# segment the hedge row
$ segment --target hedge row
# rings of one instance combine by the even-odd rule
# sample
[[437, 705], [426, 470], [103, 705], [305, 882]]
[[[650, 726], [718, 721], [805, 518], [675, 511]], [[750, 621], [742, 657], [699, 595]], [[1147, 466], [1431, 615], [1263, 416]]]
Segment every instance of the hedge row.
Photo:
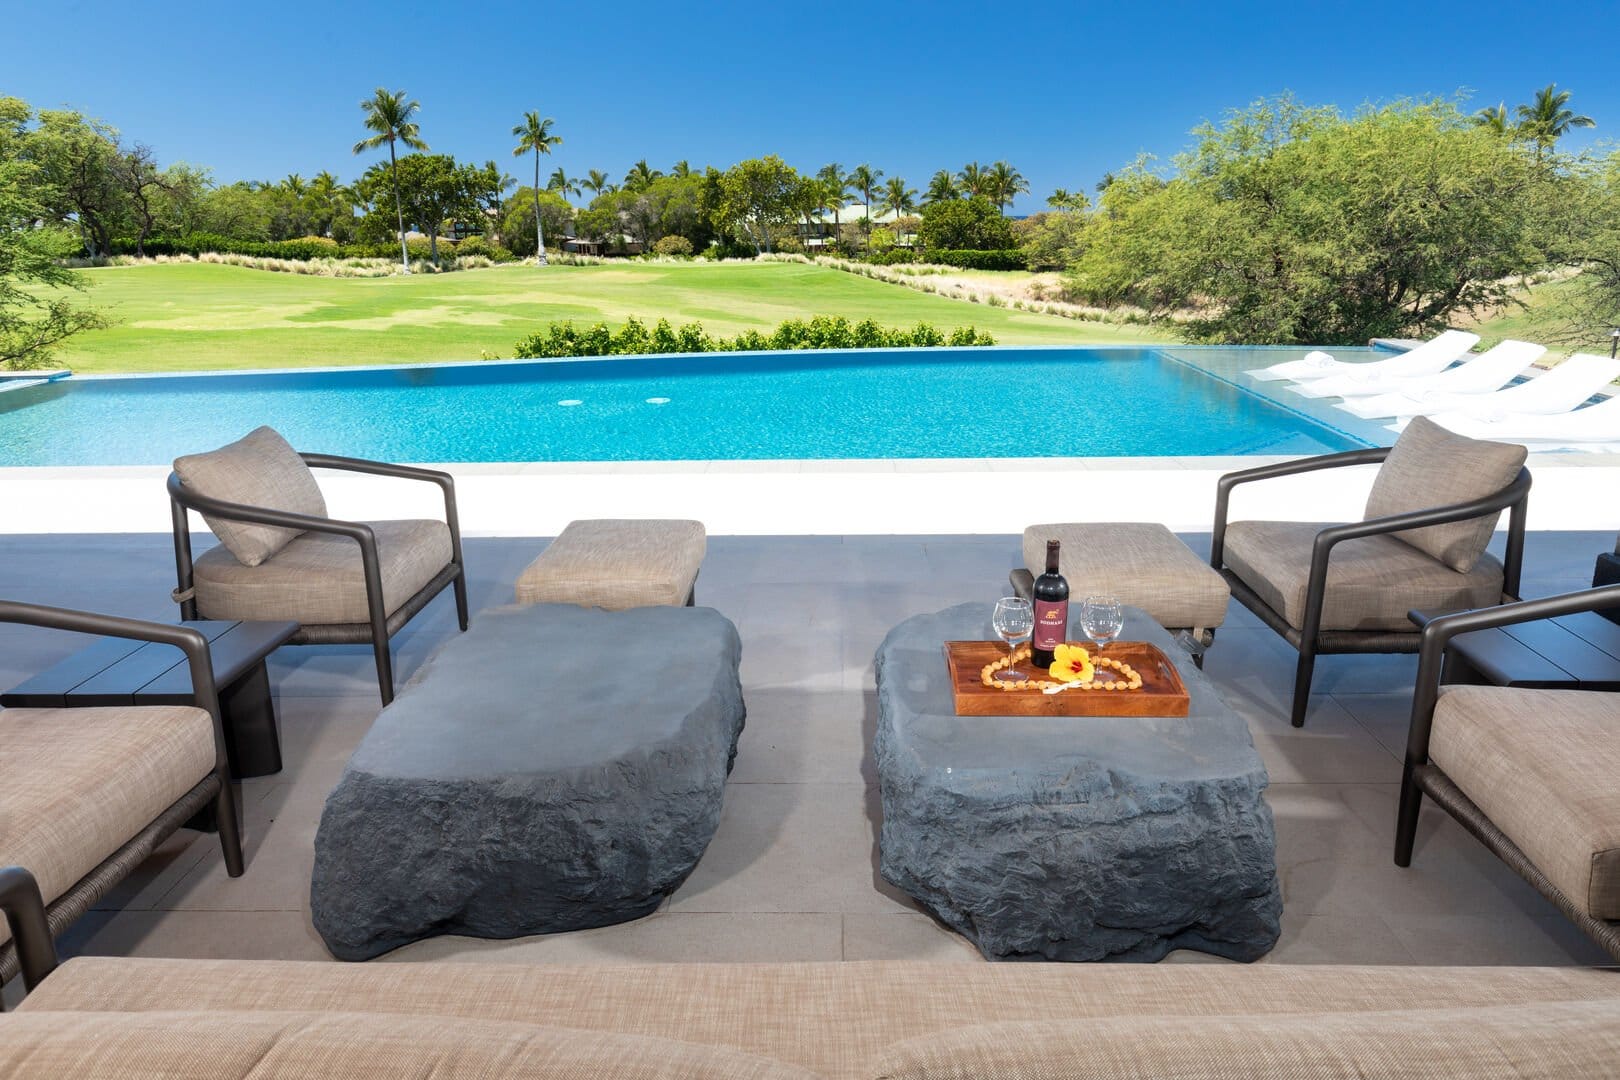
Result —
[[[208, 253], [229, 254], [300, 261], [319, 259], [377, 258], [398, 259], [400, 251], [397, 241], [378, 244], [342, 244], [325, 237], [310, 237], [281, 241], [251, 241], [204, 233], [197, 233], [182, 237], [150, 237], [141, 245], [144, 255], [200, 255]], [[495, 261], [508, 261], [514, 258], [506, 249], [477, 236], [472, 236], [458, 243], [441, 239], [437, 247], [442, 258], [449, 258], [458, 255], [483, 255]], [[407, 246], [411, 258], [428, 258], [432, 249], [427, 239], [410, 239]], [[132, 255], [136, 254], [136, 242], [129, 237], [113, 240], [111, 255]]]
[[902, 249], [893, 249], [886, 252], [876, 253], [866, 256], [862, 261], [871, 265], [888, 266], [916, 263], [935, 264], [975, 270], [1023, 270], [1028, 268], [1026, 255], [1021, 249], [989, 250], [951, 249], [932, 249], [917, 251]]
[[911, 329], [883, 327], [868, 319], [853, 324], [843, 317], [818, 316], [808, 321], [789, 319], [769, 334], [751, 330], [731, 338], [710, 337], [697, 322], [675, 328], [661, 317], [650, 331], [641, 321], [631, 316], [617, 332], [600, 322], [581, 330], [568, 321], [550, 324], [547, 329], [520, 340], [515, 346], [515, 358], [536, 358], [771, 350], [926, 347], [931, 346], [993, 346], [993, 337], [972, 327], [958, 327], [947, 334], [923, 322]]

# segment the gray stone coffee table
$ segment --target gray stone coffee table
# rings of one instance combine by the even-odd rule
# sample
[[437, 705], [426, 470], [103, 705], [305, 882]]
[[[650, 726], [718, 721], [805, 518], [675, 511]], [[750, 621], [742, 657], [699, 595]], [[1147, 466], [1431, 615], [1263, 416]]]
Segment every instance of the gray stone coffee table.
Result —
[[[881, 872], [967, 938], [989, 959], [1156, 960], [1175, 949], [1195, 949], [1247, 962], [1265, 954], [1277, 942], [1281, 909], [1272, 815], [1261, 795], [1269, 779], [1243, 720], [1224, 705], [1206, 678], [1189, 663], [1177, 665], [1190, 695], [1190, 716], [1174, 718], [956, 717], [941, 647], [945, 640], [992, 639], [989, 604], [968, 604], [906, 620], [889, 633], [875, 657], [880, 714], [874, 748], [882, 795]], [[1128, 608], [1123, 639], [1153, 642], [1174, 661], [1181, 656], [1168, 633], [1137, 609]]]
[[566, 605], [543, 605], [484, 612], [434, 656], [374, 722], [327, 800], [316, 837], [312, 903], [314, 925], [339, 959], [366, 959], [420, 938], [441, 934], [506, 937], [600, 926], [648, 915], [691, 873], [718, 826], [725, 783], [744, 721], [738, 632], [726, 618], [707, 608], [646, 607], [612, 612]]

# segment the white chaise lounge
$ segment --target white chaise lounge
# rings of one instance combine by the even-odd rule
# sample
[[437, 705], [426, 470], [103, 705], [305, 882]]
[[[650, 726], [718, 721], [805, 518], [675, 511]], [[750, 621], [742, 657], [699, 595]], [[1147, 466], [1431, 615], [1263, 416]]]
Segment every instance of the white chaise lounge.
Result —
[[1370, 380], [1368, 389], [1357, 392], [1368, 396], [1348, 397], [1334, 406], [1366, 419], [1419, 415], [1443, 410], [1458, 404], [1467, 404], [1466, 398], [1501, 390], [1547, 352], [1544, 346], [1509, 339], [1451, 369], [1432, 376], [1403, 379], [1389, 378]]
[[1449, 330], [1411, 350], [1385, 359], [1361, 363], [1352, 363], [1338, 360], [1324, 352], [1313, 352], [1304, 358], [1245, 372], [1259, 381], [1310, 381], [1354, 371], [1365, 374], [1377, 371], [1415, 376], [1437, 373], [1461, 357], [1479, 341], [1478, 335], [1460, 331]]

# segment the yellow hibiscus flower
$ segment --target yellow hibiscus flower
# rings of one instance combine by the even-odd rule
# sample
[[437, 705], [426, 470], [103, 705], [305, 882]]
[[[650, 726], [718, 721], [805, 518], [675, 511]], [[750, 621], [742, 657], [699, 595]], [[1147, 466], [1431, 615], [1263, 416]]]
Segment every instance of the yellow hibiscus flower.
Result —
[[1063, 683], [1092, 681], [1095, 673], [1094, 666], [1087, 650], [1079, 645], [1059, 644], [1054, 651], [1054, 661], [1049, 670], [1050, 678]]

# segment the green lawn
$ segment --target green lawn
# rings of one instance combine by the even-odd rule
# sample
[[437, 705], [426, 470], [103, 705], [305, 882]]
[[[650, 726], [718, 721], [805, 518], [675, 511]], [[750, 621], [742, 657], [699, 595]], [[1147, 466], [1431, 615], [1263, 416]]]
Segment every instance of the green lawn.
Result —
[[553, 320], [618, 323], [631, 314], [647, 320], [700, 321], [712, 335], [773, 328], [784, 319], [828, 314], [900, 327], [927, 321], [943, 329], [972, 324], [1008, 344], [1116, 343], [1158, 340], [1152, 330], [1059, 318], [948, 299], [822, 267], [786, 263], [654, 264], [628, 262], [621, 265], [538, 268], [524, 265], [440, 275], [362, 279], [323, 278], [208, 264], [165, 264], [88, 270], [90, 301], [115, 320], [115, 326], [77, 336], [55, 353], [55, 361], [81, 372], [129, 372], [479, 359], [482, 354], [511, 357], [515, 341]]
[[1481, 335], [1482, 345], [1489, 346], [1508, 338], [1533, 342], [1549, 347], [1549, 355], [1555, 357], [1578, 351], [1607, 353], [1610, 347], [1609, 326], [1575, 323], [1569, 309], [1570, 292], [1577, 284], [1573, 279], [1534, 285], [1520, 295], [1524, 306], [1512, 305], [1491, 317], [1472, 323], [1460, 320], [1457, 325]]

